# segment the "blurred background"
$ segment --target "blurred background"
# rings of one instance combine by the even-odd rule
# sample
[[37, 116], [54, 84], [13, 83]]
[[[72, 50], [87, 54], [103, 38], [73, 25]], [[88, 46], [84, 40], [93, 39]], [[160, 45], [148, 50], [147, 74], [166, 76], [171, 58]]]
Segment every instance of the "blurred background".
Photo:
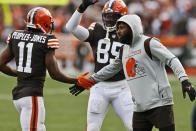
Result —
[[[134, 13], [139, 15], [142, 20], [144, 28], [144, 32], [146, 35], [158, 37], [165, 46], [179, 58], [188, 73], [191, 77], [193, 84], [196, 84], [195, 75], [196, 77], [196, 0], [124, 0], [128, 8], [129, 14]], [[37, 6], [41, 6], [46, 8], [51, 12], [54, 19], [55, 33], [60, 42], [60, 48], [56, 52], [56, 56], [61, 70], [68, 74], [76, 76], [76, 74], [87, 71], [93, 72], [94, 65], [94, 61], [91, 49], [88, 43], [84, 43], [77, 40], [72, 34], [68, 33], [65, 27], [66, 24], [69, 19], [81, 2], [81, 0], [20, 0], [0, 0], [0, 52], [6, 45], [6, 41], [8, 34], [15, 30], [20, 30], [25, 28], [26, 15], [30, 9]], [[57, 83], [48, 78], [47, 78], [45, 91], [46, 109], [47, 113], [46, 120], [46, 125], [49, 131], [55, 130], [60, 131], [78, 131], [85, 130], [86, 116], [86, 111], [88, 99], [88, 92], [87, 92], [80, 96], [81, 99], [68, 95], [68, 89], [64, 93], [64, 84]], [[1, 74], [0, 79], [3, 89], [0, 90], [0, 107], [6, 107], [4, 108], [0, 108], [0, 131], [20, 131], [19, 119], [15, 110], [12, 104], [9, 100], [11, 100], [11, 90], [16, 83], [14, 78], [8, 77]], [[190, 103], [188, 99], [183, 100], [179, 82], [176, 78], [170, 77], [170, 81], [173, 87], [175, 104], [175, 115], [177, 123], [177, 131], [191, 131], [191, 115], [194, 103]], [[81, 25], [87, 28], [93, 22], [97, 22], [102, 23], [101, 13], [106, 0], [98, 0], [100, 1], [86, 10], [82, 19]], [[111, 112], [110, 112], [106, 119], [103, 126], [103, 131], [126, 131], [118, 118]], [[16, 63], [12, 62], [9, 64], [14, 67]], [[75, 110], [81, 106], [81, 110]], [[10, 80], [15, 81], [10, 83]], [[53, 116], [50, 112], [53, 112]]]
[[[194, 48], [196, 44], [196, 0], [124, 0], [128, 8], [129, 14], [134, 13], [139, 15], [142, 19], [145, 34], [149, 35], [153, 35], [159, 38], [162, 42], [165, 45], [177, 56], [185, 67], [188, 73], [192, 75], [196, 75], [196, 49]], [[72, 72], [73, 71], [84, 71], [89, 70], [93, 71], [93, 56], [90, 48], [88, 44], [84, 44], [76, 39], [74, 36], [67, 32], [65, 26], [67, 22], [75, 10], [81, 2], [81, 0], [60, 0], [56, 1], [48, 0], [36, 0], [32, 1], [26, 0], [0, 0], [0, 44], [1, 49], [6, 45], [5, 42], [9, 33], [15, 30], [25, 29], [25, 23], [27, 12], [32, 8], [36, 6], [42, 6], [48, 9], [52, 14], [54, 18], [55, 32], [56, 35], [60, 41], [60, 48], [56, 52], [56, 56], [62, 69]], [[107, 0], [99, 0], [99, 2], [93, 6], [89, 7], [85, 13], [81, 23], [81, 25], [87, 28], [94, 21], [102, 23], [102, 16], [101, 18], [102, 9], [106, 1]]]

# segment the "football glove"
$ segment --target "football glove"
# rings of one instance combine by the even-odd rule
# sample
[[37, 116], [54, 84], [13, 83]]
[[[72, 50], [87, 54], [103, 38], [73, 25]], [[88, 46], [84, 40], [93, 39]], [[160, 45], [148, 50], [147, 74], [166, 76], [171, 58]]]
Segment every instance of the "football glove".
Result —
[[183, 97], [186, 98], [186, 92], [187, 92], [191, 101], [194, 101], [196, 96], [196, 94], [195, 90], [192, 85], [188, 80], [184, 80], [183, 82], [182, 80], [182, 87]]
[[77, 96], [78, 95], [86, 89], [82, 87], [81, 87], [76, 84], [74, 85], [73, 86], [69, 88], [70, 93], [73, 95]]
[[77, 10], [81, 13], [83, 13], [87, 8], [89, 6], [96, 3], [98, 0], [82, 0], [82, 2], [79, 7], [79, 10]]
[[95, 84], [96, 84], [96, 82], [86, 77], [85, 76], [90, 72], [87, 72], [83, 74], [79, 76], [78, 75], [78, 80], [77, 85], [86, 89], [87, 89], [87, 90]]

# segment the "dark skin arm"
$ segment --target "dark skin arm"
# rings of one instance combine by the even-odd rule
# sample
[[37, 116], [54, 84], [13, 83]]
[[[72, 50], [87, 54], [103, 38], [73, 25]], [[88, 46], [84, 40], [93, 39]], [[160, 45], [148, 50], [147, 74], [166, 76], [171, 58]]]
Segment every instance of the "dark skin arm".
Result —
[[46, 57], [45, 64], [46, 62], [46, 67], [48, 71], [50, 76], [51, 76], [52, 79], [62, 82], [72, 84], [77, 84], [78, 80], [77, 78], [72, 78], [68, 77], [61, 72], [58, 67], [55, 56], [54, 57], [55, 51], [53, 50], [51, 50], [47, 52]]
[[17, 75], [17, 71], [13, 69], [11, 69], [8, 65], [7, 67], [7, 63], [11, 61], [14, 57], [12, 54], [10, 49], [8, 45], [1, 54], [0, 57], [0, 71], [10, 76], [12, 76], [16, 77]]

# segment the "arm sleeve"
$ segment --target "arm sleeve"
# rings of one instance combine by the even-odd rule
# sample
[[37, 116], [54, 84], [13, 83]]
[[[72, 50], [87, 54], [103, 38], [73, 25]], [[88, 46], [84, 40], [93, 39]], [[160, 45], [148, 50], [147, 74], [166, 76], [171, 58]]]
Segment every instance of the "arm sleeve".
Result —
[[176, 76], [177, 76], [180, 81], [182, 81], [188, 79], [188, 77], [181, 63], [177, 57], [168, 50], [165, 46], [160, 43], [161, 42], [153, 38], [150, 42], [150, 48], [152, 56], [158, 59], [163, 63], [164, 63], [170, 67], [173, 71]]
[[118, 58], [116, 58], [112, 63], [106, 66], [96, 73], [91, 76], [90, 75], [90, 79], [94, 80], [96, 83], [102, 81], [103, 81], [110, 78], [119, 72], [122, 68], [122, 60]]
[[89, 37], [89, 33], [88, 29], [85, 28], [79, 25], [82, 18], [82, 13], [80, 13], [76, 10], [72, 16], [69, 20], [66, 25], [66, 29], [70, 32], [77, 38], [82, 41], [84, 41]]

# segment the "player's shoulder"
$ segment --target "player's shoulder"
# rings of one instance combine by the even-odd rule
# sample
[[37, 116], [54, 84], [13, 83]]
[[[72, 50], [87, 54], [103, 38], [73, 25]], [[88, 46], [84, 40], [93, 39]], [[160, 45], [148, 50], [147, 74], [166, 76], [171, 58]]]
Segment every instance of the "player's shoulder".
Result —
[[151, 37], [149, 36], [143, 35], [142, 40], [144, 41], [144, 45], [146, 43], [152, 44], [150, 43], [161, 43], [159, 39], [155, 37]]
[[17, 34], [21, 35], [18, 33], [25, 33], [25, 30], [15, 30], [13, 31], [9, 34], [10, 36], [15, 35], [19, 35]]
[[159, 39], [155, 37], [151, 37], [151, 39], [152, 41], [161, 42], [160, 39]]
[[59, 41], [58, 39], [57, 39], [55, 35], [47, 35], [48, 40], [47, 43], [48, 48], [55, 48], [53, 49], [59, 48], [59, 44], [60, 46]]
[[55, 35], [53, 34], [43, 34], [49, 39], [57, 39]]
[[99, 23], [95, 22], [93, 22], [93, 24], [92, 22], [88, 28], [89, 30], [102, 29], [103, 29], [103, 25]]
[[45, 43], [47, 47], [47, 48], [51, 48], [54, 49], [59, 48], [59, 41], [55, 35], [53, 34], [39, 33], [34, 33], [32, 37], [32, 39], [36, 42], [38, 41], [36, 40], [41, 40], [42, 38], [42, 43]]
[[150, 42], [149, 41], [150, 45], [149, 43], [150, 49], [157, 48], [164, 48], [162, 47], [166, 48], [165, 47], [161, 41], [157, 38], [155, 37], [151, 37]]
[[23, 33], [27, 30], [15, 30], [11, 33], [17, 32], [19, 33]]
[[22, 36], [24, 32], [24, 30], [15, 30], [13, 31], [9, 34], [8, 34], [6, 42], [8, 44], [12, 38], [13, 39], [17, 37], [15, 36]]

